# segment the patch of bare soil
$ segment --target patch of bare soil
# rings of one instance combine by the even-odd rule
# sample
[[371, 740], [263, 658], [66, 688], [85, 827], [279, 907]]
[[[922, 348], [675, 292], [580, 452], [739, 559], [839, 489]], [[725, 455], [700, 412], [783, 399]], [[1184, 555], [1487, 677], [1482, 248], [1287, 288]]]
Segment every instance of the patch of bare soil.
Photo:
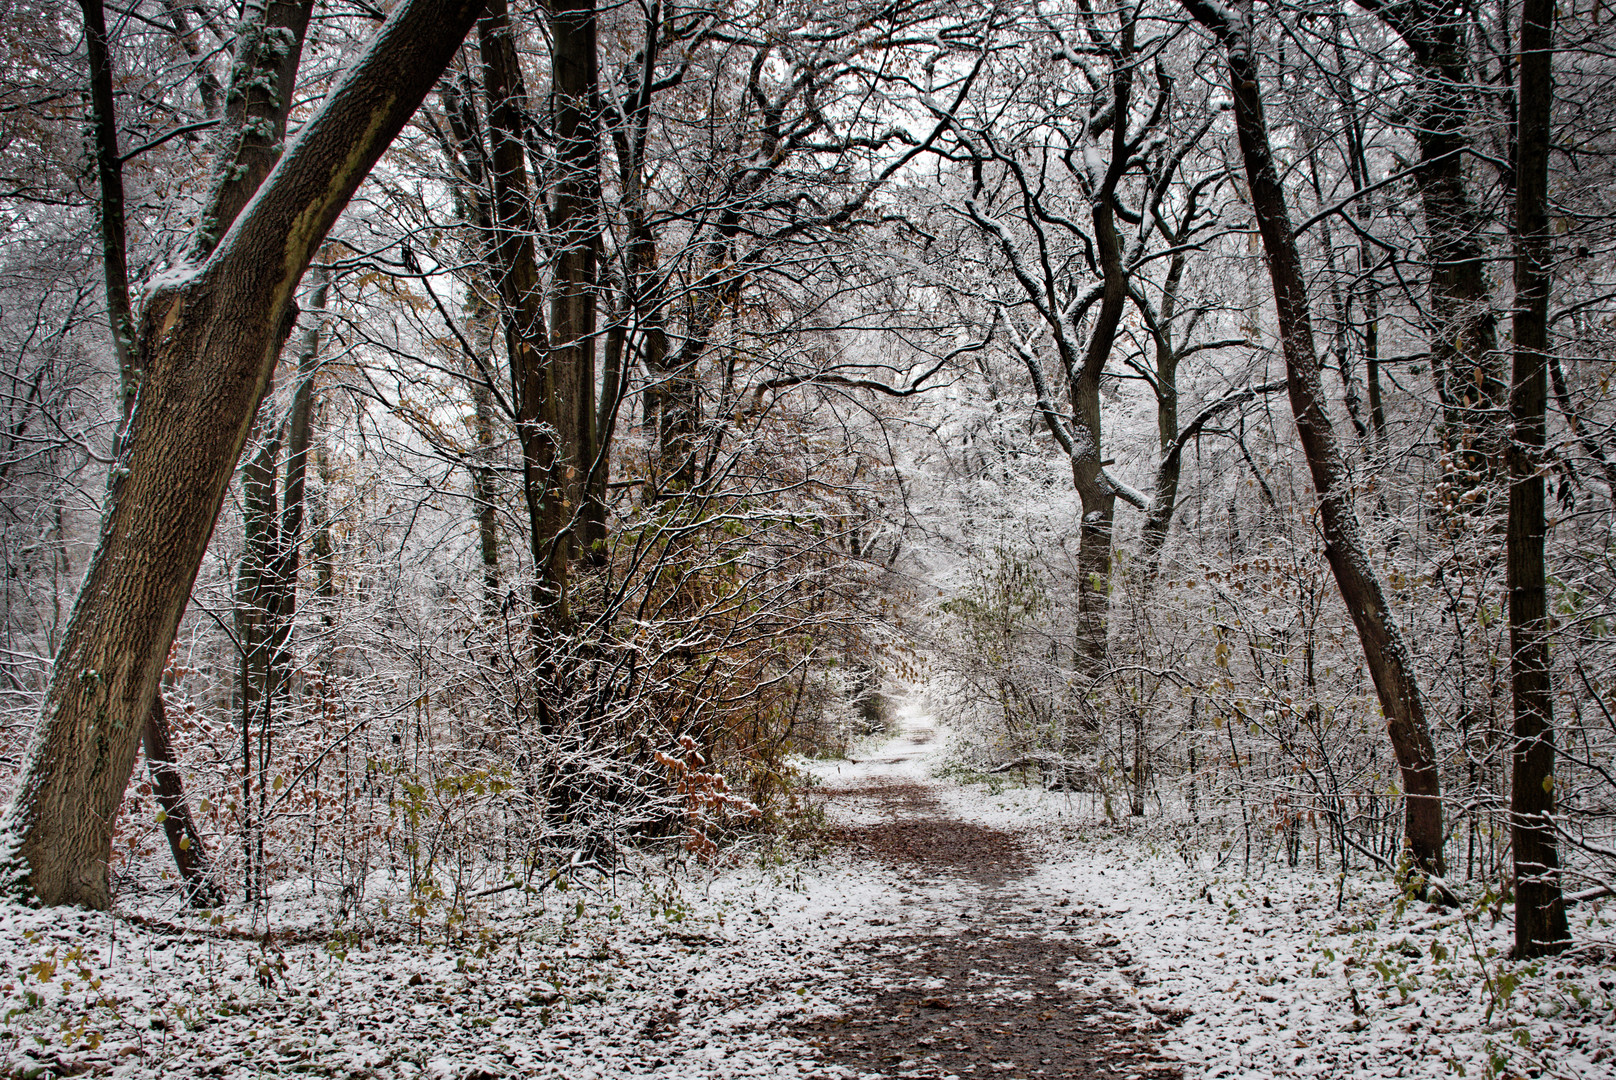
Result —
[[870, 972], [874, 992], [845, 1016], [802, 1024], [796, 1032], [818, 1048], [821, 1063], [846, 1067], [863, 1076], [934, 1078], [984, 1076], [1015, 1078], [1069, 1077], [1090, 1080], [1182, 1077], [1181, 1069], [1159, 1056], [1155, 1037], [1163, 1028], [1117, 992], [1109, 968], [1128, 976], [1128, 957], [1104, 946], [1120, 944], [1101, 935], [1093, 949], [1081, 939], [1092, 913], [1057, 902], [1059, 929], [1050, 933], [1052, 918], [1010, 887], [1033, 866], [1030, 856], [1012, 834], [951, 820], [920, 785], [895, 783], [825, 791], [827, 798], [857, 798], [892, 812], [887, 823], [834, 829], [832, 840], [897, 869], [976, 886], [983, 900], [960, 931], [935, 934], [898, 933], [884, 940], [854, 944], [868, 955], [852, 969]]

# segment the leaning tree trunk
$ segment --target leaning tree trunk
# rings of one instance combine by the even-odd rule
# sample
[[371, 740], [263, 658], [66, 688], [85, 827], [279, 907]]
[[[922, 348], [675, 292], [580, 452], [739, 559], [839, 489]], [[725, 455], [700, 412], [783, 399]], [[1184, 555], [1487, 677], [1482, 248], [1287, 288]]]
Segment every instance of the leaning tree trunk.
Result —
[[1523, 959], [1561, 951], [1569, 944], [1569, 931], [1560, 884], [1555, 832], [1553, 692], [1550, 669], [1545, 570], [1545, 482], [1539, 467], [1546, 443], [1547, 363], [1551, 249], [1547, 211], [1547, 182], [1553, 96], [1552, 54], [1555, 0], [1523, 0], [1518, 100], [1514, 346], [1510, 410], [1514, 431], [1509, 454], [1510, 488], [1507, 532], [1507, 557], [1514, 726], [1511, 833], [1516, 884], [1515, 955]]
[[101, 536], [66, 630], [16, 789], [0, 823], [0, 846], [11, 882], [44, 903], [108, 907], [111, 832], [167, 654], [239, 456], [294, 315], [293, 294], [314, 253], [359, 185], [445, 69], [481, 7], [480, 0], [400, 0], [365, 52], [342, 78], [211, 256], [188, 276], [153, 292], [140, 326], [145, 373], [102, 523]]
[[1270, 272], [1291, 403], [1300, 441], [1316, 490], [1328, 562], [1356, 628], [1387, 725], [1405, 790], [1405, 837], [1418, 868], [1439, 875], [1444, 872], [1441, 787], [1433, 745], [1410, 660], [1370, 559], [1361, 526], [1349, 501], [1348, 472], [1329, 417], [1313, 335], [1304, 275], [1266, 126], [1254, 43], [1251, 0], [1238, 0], [1228, 7], [1199, 0], [1180, 0], [1186, 10], [1216, 35], [1225, 52], [1236, 124], [1254, 210]]

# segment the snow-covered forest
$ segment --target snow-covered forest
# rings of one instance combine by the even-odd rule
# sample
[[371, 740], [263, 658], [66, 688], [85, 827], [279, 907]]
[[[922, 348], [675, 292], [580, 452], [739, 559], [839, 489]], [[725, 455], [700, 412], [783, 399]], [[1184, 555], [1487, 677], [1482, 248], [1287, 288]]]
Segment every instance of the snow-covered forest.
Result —
[[0, 495], [5, 649], [0, 654], [0, 1051], [6, 1076], [833, 1077], [1616, 1076], [1616, 394], [1616, 12], [1602, 0], [733, 1], [501, 0], [0, 0]]

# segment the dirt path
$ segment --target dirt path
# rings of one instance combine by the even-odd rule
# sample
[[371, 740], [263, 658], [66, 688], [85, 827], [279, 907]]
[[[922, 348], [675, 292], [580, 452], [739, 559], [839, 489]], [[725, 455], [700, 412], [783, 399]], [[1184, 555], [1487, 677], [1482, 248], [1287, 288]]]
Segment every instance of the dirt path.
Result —
[[1144, 1012], [1127, 995], [1130, 959], [1089, 910], [1023, 887], [1038, 863], [1036, 852], [1016, 834], [958, 819], [938, 800], [938, 782], [928, 776], [935, 735], [925, 717], [909, 716], [905, 729], [874, 758], [823, 776], [822, 794], [834, 841], [862, 862], [879, 865], [907, 882], [905, 910], [895, 913], [889, 937], [847, 943], [865, 956], [844, 966], [869, 983], [859, 1003], [842, 1016], [800, 1024], [795, 1032], [817, 1048], [822, 1064], [845, 1067], [856, 1075], [931, 1078], [956, 1076], [1117, 1078], [1180, 1077], [1182, 1071], [1159, 1055], [1156, 1038], [1164, 1022]]

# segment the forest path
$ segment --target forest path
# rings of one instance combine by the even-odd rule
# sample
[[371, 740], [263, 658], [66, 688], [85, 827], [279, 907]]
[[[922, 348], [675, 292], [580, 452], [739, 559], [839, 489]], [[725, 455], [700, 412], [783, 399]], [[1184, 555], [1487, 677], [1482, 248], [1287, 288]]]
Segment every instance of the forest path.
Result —
[[844, 948], [864, 955], [843, 969], [859, 972], [867, 993], [841, 1016], [802, 1022], [794, 1032], [817, 1048], [822, 1064], [845, 1067], [856, 1075], [931, 1078], [968, 1076], [1116, 1078], [1179, 1077], [1182, 1070], [1159, 1055], [1154, 1036], [1163, 1026], [1136, 1004], [1128, 956], [1080, 897], [1056, 895], [1036, 883], [1040, 844], [1026, 834], [970, 819], [970, 809], [947, 797], [958, 788], [931, 775], [941, 748], [935, 723], [916, 708], [901, 713], [899, 733], [862, 759], [817, 768], [830, 835], [856, 862], [898, 877], [899, 909], [869, 923], [892, 927], [884, 936], [849, 941]]

